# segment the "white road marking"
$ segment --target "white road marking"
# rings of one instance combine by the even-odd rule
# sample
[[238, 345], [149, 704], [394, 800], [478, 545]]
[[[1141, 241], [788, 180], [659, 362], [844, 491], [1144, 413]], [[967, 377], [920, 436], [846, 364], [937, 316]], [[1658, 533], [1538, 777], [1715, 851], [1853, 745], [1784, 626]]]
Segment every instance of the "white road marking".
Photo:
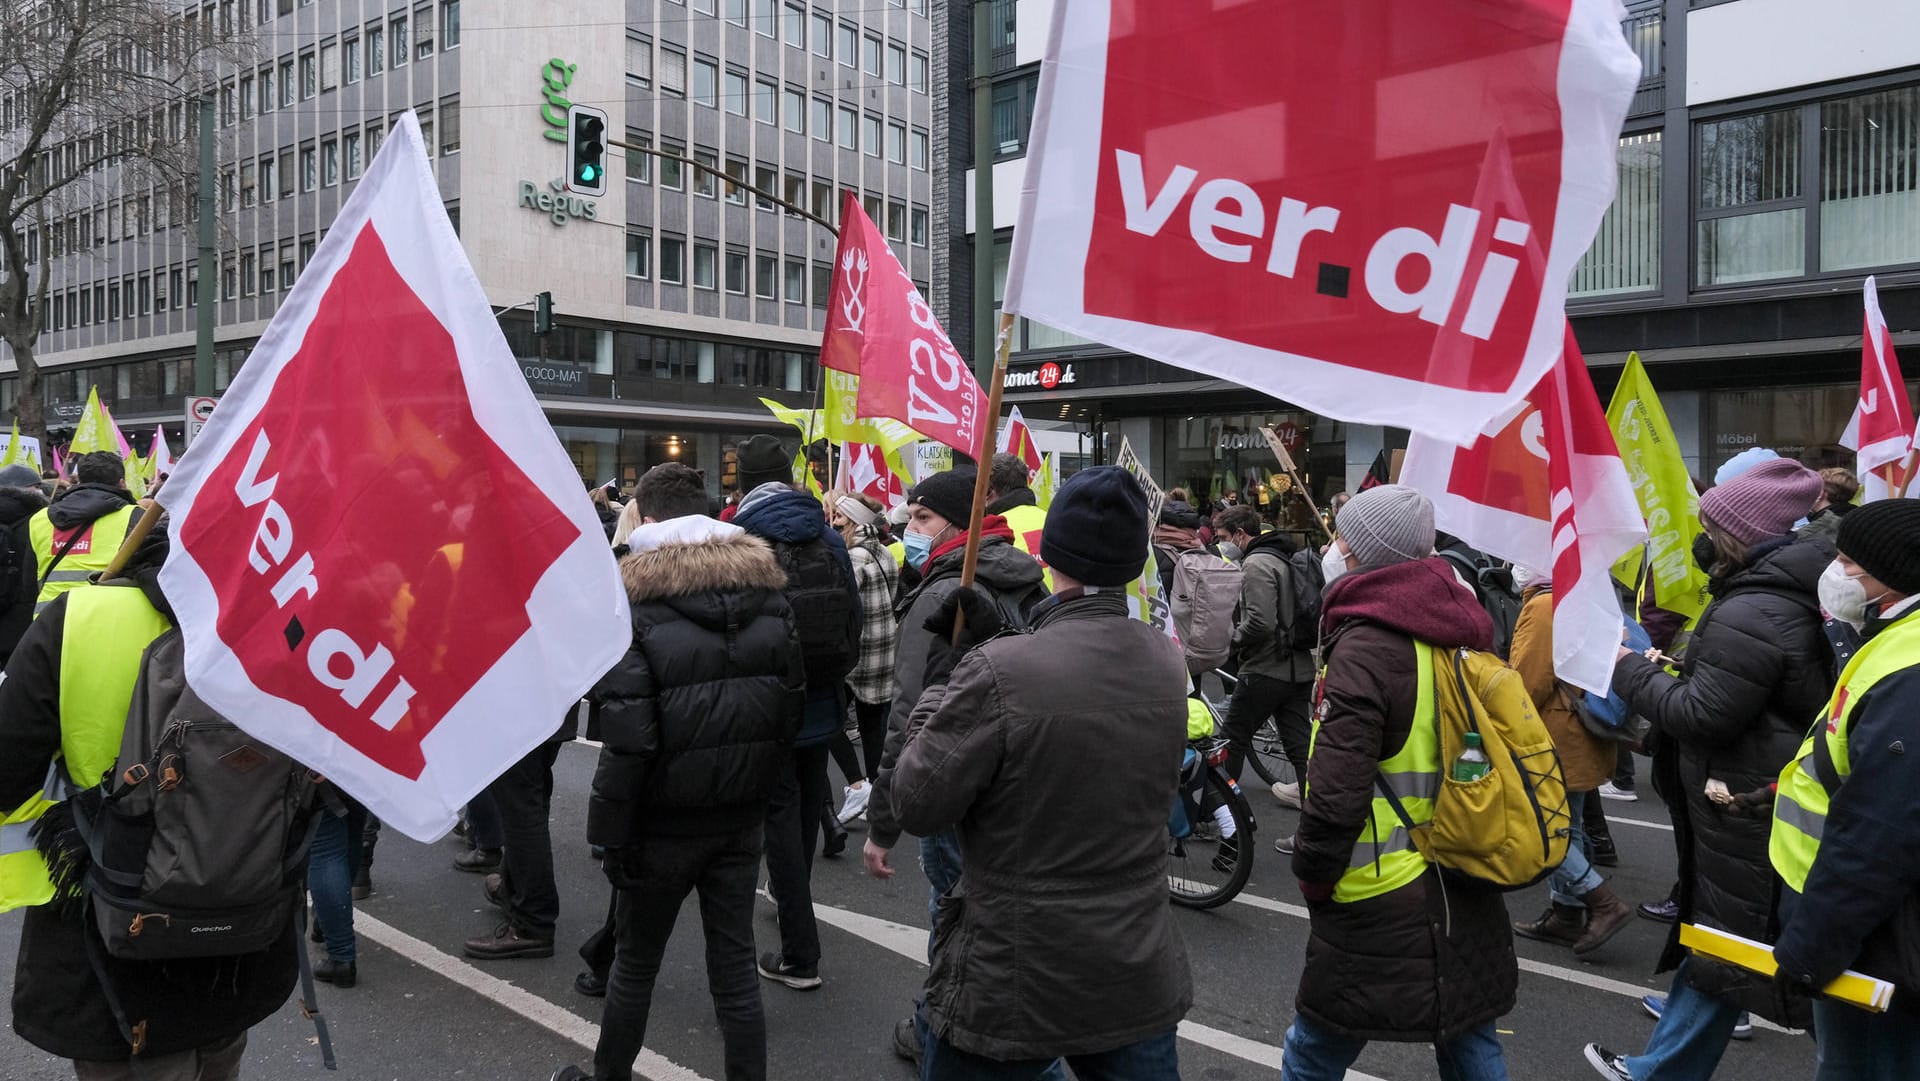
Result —
[[[591, 1052], [597, 1043], [599, 1026], [525, 989], [518, 987], [404, 932], [362, 911], [354, 912], [354, 932], [424, 968], [430, 970]], [[635, 1065], [635, 1075], [646, 1081], [706, 1081], [710, 1080], [651, 1051], [643, 1048]]]
[[1609, 817], [1607, 821], [1609, 825], [1623, 824], [1669, 832], [1674, 832], [1674, 827], [1669, 823], [1663, 823], [1622, 816], [1623, 817]]

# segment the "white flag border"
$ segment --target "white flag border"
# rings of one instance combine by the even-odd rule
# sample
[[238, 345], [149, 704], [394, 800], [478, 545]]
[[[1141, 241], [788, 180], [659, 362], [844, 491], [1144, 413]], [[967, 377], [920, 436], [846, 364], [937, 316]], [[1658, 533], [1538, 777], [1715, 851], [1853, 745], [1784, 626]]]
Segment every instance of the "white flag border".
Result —
[[[623, 655], [632, 633], [627, 597], [587, 494], [524, 380], [490, 309], [483, 327], [459, 309], [462, 301], [487, 301], [447, 219], [414, 112], [403, 113], [254, 350], [258, 360], [243, 367], [161, 495], [170, 515], [172, 551], [160, 578], [183, 627], [213, 628], [219, 616], [218, 598], [204, 569], [196, 563], [180, 537], [205, 477], [232, 452], [280, 374], [296, 355], [327, 289], [365, 225], [376, 218], [391, 261], [455, 342], [476, 420], [491, 439], [580, 530], [580, 537], [540, 577], [526, 607], [533, 624], [444, 716], [421, 745], [428, 763], [418, 779], [411, 782], [375, 763], [317, 723], [305, 709], [256, 687], [217, 636], [185, 634], [187, 681], [208, 703], [254, 735], [339, 784], [388, 824], [419, 841], [435, 841], [454, 825], [457, 810], [511, 763], [549, 739], [584, 693]], [[588, 648], [553, 648], [537, 629], [578, 604], [580, 597], [604, 598], [602, 633], [584, 636]], [[501, 714], [522, 718], [506, 748], [474, 739], [476, 725]], [[513, 379], [493, 379], [488, 394], [474, 394], [474, 380], [488, 366], [510, 368]], [[404, 208], [378, 208], [376, 198], [388, 182], [402, 186]], [[318, 751], [293, 739], [318, 735]], [[390, 794], [400, 788], [413, 797], [403, 801]], [[529, 412], [543, 423], [525, 425]]]

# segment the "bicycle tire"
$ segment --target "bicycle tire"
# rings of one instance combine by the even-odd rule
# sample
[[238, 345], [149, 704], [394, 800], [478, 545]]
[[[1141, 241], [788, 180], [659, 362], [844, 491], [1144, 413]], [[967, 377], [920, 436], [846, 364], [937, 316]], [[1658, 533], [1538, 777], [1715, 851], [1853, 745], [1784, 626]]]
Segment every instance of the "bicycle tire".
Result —
[[1220, 872], [1216, 862], [1221, 856], [1216, 847], [1213, 858], [1202, 862], [1197, 870], [1194, 858], [1184, 850], [1193, 838], [1180, 839], [1169, 836], [1169, 891], [1172, 904], [1198, 910], [1211, 909], [1229, 902], [1243, 890], [1250, 877], [1257, 844], [1254, 839], [1252, 816], [1244, 798], [1230, 790], [1214, 771], [1209, 770], [1205, 776], [1203, 790], [1207, 807], [1218, 803], [1225, 806], [1234, 825], [1236, 842], [1230, 869]]

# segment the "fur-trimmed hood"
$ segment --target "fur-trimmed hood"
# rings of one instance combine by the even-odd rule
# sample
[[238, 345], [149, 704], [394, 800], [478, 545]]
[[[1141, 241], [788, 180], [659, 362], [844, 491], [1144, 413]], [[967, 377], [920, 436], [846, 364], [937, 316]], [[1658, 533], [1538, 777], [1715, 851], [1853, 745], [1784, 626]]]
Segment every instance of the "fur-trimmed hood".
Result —
[[734, 527], [729, 533], [716, 532], [703, 539], [672, 541], [629, 554], [620, 562], [621, 576], [631, 601], [637, 604], [722, 592], [740, 592], [753, 590], [782, 591], [788, 579], [769, 546], [762, 540]]

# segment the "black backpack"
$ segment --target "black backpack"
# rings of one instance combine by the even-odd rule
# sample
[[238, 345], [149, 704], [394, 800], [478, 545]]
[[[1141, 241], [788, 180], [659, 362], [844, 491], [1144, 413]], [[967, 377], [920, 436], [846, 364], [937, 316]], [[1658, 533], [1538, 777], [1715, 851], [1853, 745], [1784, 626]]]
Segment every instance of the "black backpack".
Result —
[[1493, 652], [1503, 660], [1509, 659], [1513, 635], [1523, 601], [1514, 584], [1510, 565], [1472, 549], [1447, 548], [1437, 553], [1454, 565], [1471, 588], [1493, 624]]
[[1302, 548], [1289, 555], [1286, 560], [1293, 596], [1293, 618], [1285, 644], [1292, 650], [1310, 650], [1318, 646], [1323, 594], [1326, 585], [1320, 561], [1310, 548]]
[[772, 542], [774, 553], [789, 581], [784, 593], [791, 609], [809, 689], [838, 686], [857, 664], [859, 605], [853, 580], [824, 538], [802, 543]]

